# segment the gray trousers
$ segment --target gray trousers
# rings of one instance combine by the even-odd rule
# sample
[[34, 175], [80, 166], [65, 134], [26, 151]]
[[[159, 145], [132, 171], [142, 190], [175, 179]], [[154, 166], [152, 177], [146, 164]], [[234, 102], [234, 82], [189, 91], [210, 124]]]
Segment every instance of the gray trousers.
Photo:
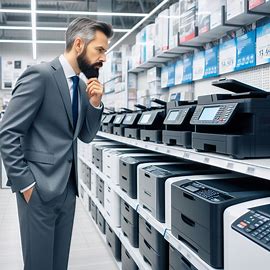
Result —
[[22, 193], [17, 192], [17, 200], [20, 228], [24, 265], [24, 270], [66, 270], [68, 266], [69, 253], [74, 217], [76, 198], [76, 188], [70, 179], [63, 194], [48, 202], [42, 201], [35, 187], [29, 202], [27, 203], [24, 198]]

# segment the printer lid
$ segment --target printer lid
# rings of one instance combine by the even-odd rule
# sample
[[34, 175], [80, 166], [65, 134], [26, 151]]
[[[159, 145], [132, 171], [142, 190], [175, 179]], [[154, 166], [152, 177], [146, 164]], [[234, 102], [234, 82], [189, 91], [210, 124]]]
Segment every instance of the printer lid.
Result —
[[244, 83], [233, 79], [229, 79], [223, 78], [217, 81], [213, 81], [212, 84], [214, 86], [230, 91], [234, 93], [234, 94], [229, 95], [235, 98], [239, 98], [248, 97], [264, 97], [270, 95], [270, 93], [258, 88]]

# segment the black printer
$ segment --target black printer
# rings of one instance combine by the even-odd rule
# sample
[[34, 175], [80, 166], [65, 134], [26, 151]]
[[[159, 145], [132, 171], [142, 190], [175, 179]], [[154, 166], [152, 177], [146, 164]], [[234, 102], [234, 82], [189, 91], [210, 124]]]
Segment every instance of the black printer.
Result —
[[112, 133], [113, 131], [113, 122], [116, 115], [116, 114], [115, 110], [111, 108], [106, 107], [104, 108], [105, 112], [103, 112], [103, 114], [101, 122], [100, 130], [107, 133]]
[[234, 80], [223, 79], [212, 83], [215, 86], [234, 92], [234, 94], [217, 94], [198, 97], [198, 104], [192, 118], [190, 123], [195, 126], [195, 131], [192, 135], [192, 147], [199, 151], [203, 151], [214, 152], [229, 155], [234, 158], [242, 159], [243, 158], [270, 157], [270, 93]]
[[210, 170], [212, 171], [211, 166], [190, 161], [183, 161], [179, 160], [178, 162], [164, 162], [151, 165], [151, 164], [145, 166], [139, 169], [139, 203], [143, 209], [144, 209], [148, 212], [160, 222], [165, 223], [165, 183], [168, 178], [179, 176], [186, 176], [196, 174], [209, 174]]
[[139, 250], [145, 262], [154, 270], [163, 270], [168, 269], [169, 263], [168, 263], [169, 247], [168, 243], [165, 239], [162, 234], [161, 234], [156, 230], [145, 220], [139, 215]]
[[139, 104], [136, 104], [135, 107], [139, 108], [139, 110], [137, 110], [131, 113], [127, 113], [125, 118], [123, 122], [124, 128], [124, 136], [129, 138], [140, 139], [140, 131], [138, 126], [138, 122], [140, 118], [143, 111], [147, 111], [148, 110], [147, 107], [144, 106]]
[[124, 127], [123, 122], [126, 116], [126, 112], [127, 113], [133, 112], [132, 111], [126, 108], [120, 108], [122, 109], [115, 117], [113, 123], [113, 134], [121, 136], [125, 135], [124, 134]]
[[163, 122], [165, 118], [166, 114], [166, 102], [161, 100], [156, 99], [152, 99], [152, 101], [161, 105], [161, 106], [156, 107], [152, 107], [151, 110], [145, 111], [142, 114], [138, 122], [138, 124], [140, 131], [140, 139], [144, 141], [149, 141], [158, 143], [162, 143], [162, 136]]
[[165, 155], [154, 153], [140, 153], [138, 154], [132, 154], [129, 156], [122, 157], [120, 158], [119, 167], [119, 177], [120, 188], [130, 196], [131, 198], [136, 199], [137, 197], [137, 167], [139, 164], [151, 162], [159, 162], [166, 157], [166, 160], [169, 161], [173, 158], [164, 156]]
[[182, 146], [186, 148], [191, 148], [191, 139], [192, 131], [194, 131], [194, 126], [190, 124], [190, 120], [195, 110], [197, 102], [182, 101], [178, 101], [172, 105], [168, 105], [166, 118], [163, 123], [166, 129], [162, 131], [162, 140], [164, 144], [171, 145], [177, 145]]
[[226, 208], [232, 205], [242, 202], [269, 196], [270, 194], [270, 185], [269, 181], [252, 177], [242, 177], [238, 178], [232, 177], [232, 178], [212, 180], [191, 181], [189, 180], [176, 182], [172, 184], [172, 195], [171, 199], [172, 203], [171, 213], [172, 233], [176, 238], [188, 246], [202, 258], [208, 264], [215, 268], [223, 268], [223, 213]]

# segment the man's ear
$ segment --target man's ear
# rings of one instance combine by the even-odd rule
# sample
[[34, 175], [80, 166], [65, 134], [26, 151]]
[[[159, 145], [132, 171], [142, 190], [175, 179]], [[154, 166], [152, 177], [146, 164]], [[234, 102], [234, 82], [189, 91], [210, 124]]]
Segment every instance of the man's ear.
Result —
[[75, 40], [73, 45], [75, 50], [77, 53], [77, 55], [81, 54], [82, 50], [83, 52], [84, 46], [84, 41], [79, 37], [78, 36]]

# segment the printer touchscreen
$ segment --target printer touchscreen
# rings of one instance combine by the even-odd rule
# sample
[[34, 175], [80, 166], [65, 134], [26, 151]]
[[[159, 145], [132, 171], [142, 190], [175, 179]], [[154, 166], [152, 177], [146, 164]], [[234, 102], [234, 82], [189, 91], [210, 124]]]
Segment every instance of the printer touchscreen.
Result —
[[124, 116], [125, 115], [120, 115], [116, 117], [113, 123], [116, 124], [120, 124]]
[[151, 116], [150, 112], [149, 114], [147, 114], [143, 115], [142, 119], [140, 120], [140, 124], [146, 124], [149, 120]]
[[132, 115], [127, 115], [124, 121], [125, 123], [129, 123], [132, 118]]
[[209, 121], [214, 120], [215, 117], [217, 113], [220, 108], [220, 106], [216, 107], [208, 107], [204, 108], [199, 118], [199, 120], [205, 120]]
[[177, 117], [178, 116], [180, 111], [176, 110], [175, 111], [171, 111], [168, 116], [167, 120], [170, 121], [175, 121]]

